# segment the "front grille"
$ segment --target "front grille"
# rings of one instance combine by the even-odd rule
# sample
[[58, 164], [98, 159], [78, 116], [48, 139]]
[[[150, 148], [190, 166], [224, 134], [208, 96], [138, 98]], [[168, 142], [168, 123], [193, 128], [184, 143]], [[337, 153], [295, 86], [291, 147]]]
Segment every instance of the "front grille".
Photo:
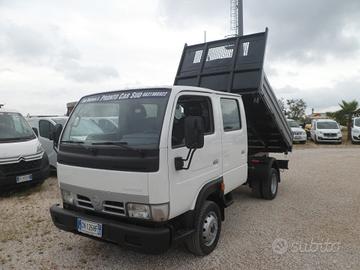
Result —
[[77, 205], [80, 207], [92, 210], [94, 210], [94, 208], [92, 204], [90, 199], [88, 197], [81, 195], [78, 194], [77, 197]]
[[304, 133], [300, 132], [293, 132], [293, 135], [302, 135]]
[[6, 176], [12, 176], [30, 173], [34, 172], [40, 169], [41, 167], [41, 159], [37, 159], [39, 160], [27, 161], [22, 160], [21, 162], [6, 164], [0, 165], [0, 169], [5, 175]]
[[77, 194], [76, 199], [76, 205], [81, 208], [83, 208], [89, 210], [94, 210], [99, 211], [110, 214], [121, 216], [125, 216], [125, 209], [124, 205], [126, 205], [122, 202], [114, 201], [103, 201], [99, 200], [92, 202], [90, 198], [86, 196], [79, 194]]
[[125, 215], [125, 211], [124, 204], [123, 202], [109, 201], [105, 201], [103, 205], [103, 212], [104, 212], [116, 215]]
[[335, 137], [338, 135], [335, 133], [324, 133], [324, 136], [331, 137]]

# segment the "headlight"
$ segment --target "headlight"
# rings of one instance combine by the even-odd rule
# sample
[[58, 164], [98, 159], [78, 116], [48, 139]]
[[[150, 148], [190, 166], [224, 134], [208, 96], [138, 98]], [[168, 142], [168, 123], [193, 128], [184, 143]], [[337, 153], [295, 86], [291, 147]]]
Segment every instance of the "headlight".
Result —
[[145, 219], [150, 219], [151, 217], [150, 209], [149, 205], [132, 203], [128, 203], [127, 205], [127, 209], [129, 217]]
[[72, 192], [65, 190], [61, 190], [61, 193], [63, 202], [67, 203], [68, 204], [73, 204], [74, 202], [74, 196]]
[[41, 144], [38, 144], [37, 147], [36, 153], [39, 154], [44, 152], [45, 151]]
[[130, 217], [150, 220], [157, 221], [164, 221], [168, 219], [169, 211], [169, 205], [168, 203], [164, 204], [152, 205], [133, 203], [129, 203], [127, 204], [127, 208], [128, 216]]

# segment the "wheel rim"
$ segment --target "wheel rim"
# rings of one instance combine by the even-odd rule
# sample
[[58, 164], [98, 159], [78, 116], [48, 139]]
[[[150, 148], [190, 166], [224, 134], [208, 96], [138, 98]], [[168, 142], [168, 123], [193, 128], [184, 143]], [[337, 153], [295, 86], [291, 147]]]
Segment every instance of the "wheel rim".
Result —
[[275, 194], [277, 190], [278, 181], [276, 173], [274, 173], [272, 174], [271, 185], [271, 190], [272, 194]]
[[209, 212], [205, 219], [204, 218], [202, 236], [203, 244], [207, 246], [211, 246], [214, 242], [216, 238], [218, 231], [218, 220], [217, 215], [213, 212]]

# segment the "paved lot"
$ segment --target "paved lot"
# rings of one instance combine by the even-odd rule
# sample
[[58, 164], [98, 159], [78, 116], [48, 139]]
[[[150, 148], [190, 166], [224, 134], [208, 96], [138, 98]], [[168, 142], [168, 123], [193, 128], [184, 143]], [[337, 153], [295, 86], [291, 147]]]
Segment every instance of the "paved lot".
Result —
[[248, 187], [241, 187], [235, 193], [235, 202], [226, 212], [226, 220], [223, 224], [222, 235], [217, 249], [209, 256], [202, 258], [195, 257], [187, 252], [185, 248], [181, 246], [172, 249], [163, 255], [153, 256], [136, 253], [111, 244], [99, 242], [60, 231], [52, 225], [48, 210], [51, 205], [59, 200], [56, 178], [49, 178], [42, 187], [0, 198], [0, 269], [160, 269], [319, 269], [360, 269], [360, 147], [327, 147], [300, 149], [296, 146], [291, 158], [290, 170], [283, 173], [282, 181], [277, 198], [271, 202], [252, 198]]

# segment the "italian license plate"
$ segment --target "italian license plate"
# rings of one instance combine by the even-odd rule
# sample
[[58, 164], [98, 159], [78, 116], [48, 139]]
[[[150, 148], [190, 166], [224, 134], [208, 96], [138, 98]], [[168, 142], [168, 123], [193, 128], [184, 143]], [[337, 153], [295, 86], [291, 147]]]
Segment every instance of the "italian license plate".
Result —
[[82, 233], [97, 237], [102, 237], [102, 224], [93, 222], [91, 221], [84, 220], [80, 218], [77, 218], [77, 230]]
[[21, 183], [25, 182], [32, 181], [32, 174], [28, 174], [28, 175], [17, 176], [16, 179], [16, 183]]

